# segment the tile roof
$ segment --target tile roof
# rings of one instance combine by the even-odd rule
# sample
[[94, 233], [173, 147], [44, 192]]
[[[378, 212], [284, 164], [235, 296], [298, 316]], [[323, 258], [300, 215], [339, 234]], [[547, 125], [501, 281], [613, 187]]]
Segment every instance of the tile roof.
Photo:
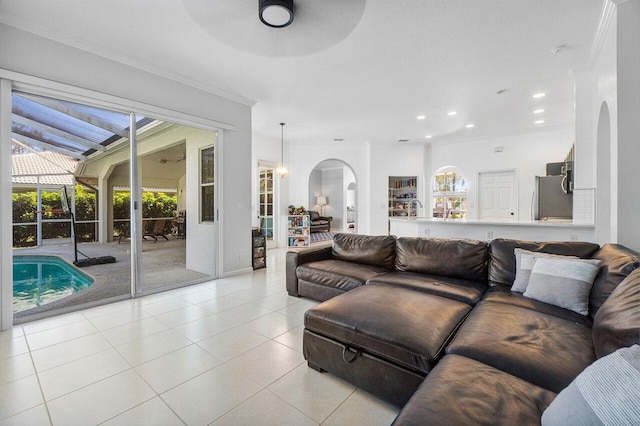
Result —
[[77, 162], [74, 158], [52, 152], [40, 152], [15, 155], [12, 156], [12, 184], [37, 184], [37, 176], [40, 176], [40, 183], [54, 185], [74, 185], [74, 180], [73, 173], [75, 169]]

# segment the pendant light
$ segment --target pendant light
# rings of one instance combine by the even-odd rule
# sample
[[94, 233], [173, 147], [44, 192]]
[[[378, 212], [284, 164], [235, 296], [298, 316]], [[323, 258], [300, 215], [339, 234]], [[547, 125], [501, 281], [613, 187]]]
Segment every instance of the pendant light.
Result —
[[282, 160], [277, 170], [278, 178], [283, 179], [287, 177], [289, 172], [284, 162], [284, 142], [283, 131], [285, 123], [280, 123], [281, 127], [281, 160]]

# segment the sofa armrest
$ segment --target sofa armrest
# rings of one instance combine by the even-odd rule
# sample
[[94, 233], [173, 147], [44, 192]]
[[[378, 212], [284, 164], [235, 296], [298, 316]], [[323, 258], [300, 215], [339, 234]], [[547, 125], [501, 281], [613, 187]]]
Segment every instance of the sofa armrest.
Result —
[[332, 246], [326, 247], [296, 251], [290, 251], [286, 253], [286, 288], [289, 295], [292, 296], [299, 297], [298, 290], [298, 280], [296, 272], [297, 265], [323, 260], [327, 260], [332, 258]]

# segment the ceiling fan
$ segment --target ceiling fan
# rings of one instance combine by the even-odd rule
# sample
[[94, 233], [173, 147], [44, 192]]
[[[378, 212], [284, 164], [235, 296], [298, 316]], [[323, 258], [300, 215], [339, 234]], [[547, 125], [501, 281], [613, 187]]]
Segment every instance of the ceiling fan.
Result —
[[187, 157], [186, 154], [186, 152], [183, 152], [183, 154], [175, 160], [170, 160], [162, 157], [157, 159], [157, 161], [161, 164], [165, 164], [169, 162], [174, 162], [179, 163], [177, 162], [185, 161]]

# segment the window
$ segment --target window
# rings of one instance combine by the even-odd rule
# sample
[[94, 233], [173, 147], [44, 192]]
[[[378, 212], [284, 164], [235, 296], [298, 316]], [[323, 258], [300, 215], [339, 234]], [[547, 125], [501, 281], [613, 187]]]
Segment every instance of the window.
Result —
[[454, 170], [450, 169], [446, 169], [434, 175], [433, 186], [432, 216], [435, 218], [467, 218], [467, 184], [464, 178]]
[[201, 222], [210, 222], [215, 221], [215, 205], [214, 201], [215, 197], [214, 159], [214, 147], [211, 147], [200, 150], [200, 159], [201, 171], [200, 175], [201, 201]]
[[273, 210], [274, 204], [274, 169], [270, 167], [259, 166], [259, 211], [260, 227], [264, 236], [269, 240], [273, 240], [274, 222], [273, 224], [274, 214]]

